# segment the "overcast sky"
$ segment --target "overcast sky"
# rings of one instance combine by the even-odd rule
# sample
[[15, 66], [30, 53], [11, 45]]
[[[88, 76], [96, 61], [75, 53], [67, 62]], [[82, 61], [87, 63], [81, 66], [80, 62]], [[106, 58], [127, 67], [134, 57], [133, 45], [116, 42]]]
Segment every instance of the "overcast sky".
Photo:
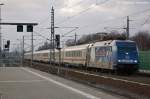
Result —
[[[38, 43], [46, 41], [45, 39], [50, 37], [50, 30], [46, 29], [44, 29], [50, 27], [50, 14], [52, 5], [54, 6], [55, 10], [55, 26], [62, 27], [80, 27], [77, 30], [67, 35], [69, 36], [73, 36], [75, 32], [79, 35], [78, 38], [82, 35], [84, 34], [88, 34], [105, 31], [108, 32], [115, 29], [112, 28], [122, 28], [126, 26], [126, 16], [128, 16], [129, 15], [131, 20], [130, 25], [131, 28], [130, 31], [131, 36], [141, 30], [150, 30], [150, 0], [1, 0], [1, 4], [2, 3], [6, 4], [2, 6], [2, 21], [5, 22], [36, 22], [40, 24], [34, 29], [35, 31], [35, 35], [38, 33], [42, 34], [45, 37], [34, 36], [36, 37], [33, 38], [39, 39], [34, 41], [35, 45], [39, 44]], [[15, 39], [21, 39], [23, 35], [29, 35], [25, 37], [27, 38], [25, 39], [29, 39], [30, 33], [17, 33], [16, 31], [16, 27], [14, 26], [3, 26], [2, 29], [2, 35], [3, 39], [7, 39], [11, 40], [11, 44], [16, 47], [15, 43], [19, 42]], [[62, 35], [73, 29], [68, 29], [58, 28], [60, 29], [56, 29], [56, 34], [60, 34]], [[26, 40], [26, 43], [30, 44], [30, 40]], [[61, 40], [71, 39], [66, 37]], [[123, 29], [119, 29], [120, 32], [124, 31]], [[25, 46], [28, 47], [28, 45]]]

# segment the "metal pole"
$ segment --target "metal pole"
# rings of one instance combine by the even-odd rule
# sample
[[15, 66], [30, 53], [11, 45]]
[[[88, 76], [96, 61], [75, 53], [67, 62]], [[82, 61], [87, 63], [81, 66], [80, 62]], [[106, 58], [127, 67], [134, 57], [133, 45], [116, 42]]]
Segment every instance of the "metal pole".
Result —
[[31, 32], [31, 67], [33, 64], [33, 49], [34, 51], [33, 46], [33, 32]]
[[51, 60], [50, 64], [52, 61], [55, 62], [55, 32], [54, 27], [55, 29], [54, 24], [54, 8], [52, 6], [51, 13], [51, 42], [52, 48], [50, 52], [51, 52], [50, 55], [50, 62]]
[[[1, 54], [2, 49], [2, 33], [1, 28], [2, 28], [0, 24], [0, 53], [1, 55], [2, 53]], [[2, 19], [1, 18], [1, 4], [0, 6], [0, 22], [1, 24]]]
[[77, 34], [75, 32], [75, 46], [77, 42]]
[[22, 49], [22, 65], [23, 67], [24, 59], [24, 36], [23, 36]]
[[20, 49], [19, 54], [19, 56], [20, 60], [19, 58], [20, 62], [20, 66], [22, 66], [22, 42], [20, 38], [19, 42], [20, 40], [20, 44], [19, 49]]
[[49, 55], [49, 63], [51, 64], [52, 57], [51, 56], [51, 48], [52, 40], [52, 36], [50, 39], [49, 52], [50, 50]]
[[[2, 30], [1, 24], [0, 27], [0, 60], [2, 56], [2, 33], [1, 28]], [[0, 6], [0, 24], [2, 20], [1, 11], [1, 6], [5, 4], [1, 3]]]
[[59, 67], [61, 64], [61, 48], [59, 48]]
[[57, 49], [59, 50], [59, 63], [58, 72], [58, 76], [60, 72], [61, 60], [61, 48]]
[[127, 40], [129, 40], [129, 35], [130, 37], [129, 32], [129, 23], [130, 19], [129, 21], [129, 16], [127, 16], [127, 29], [126, 27], [127, 31], [126, 29], [127, 35]]

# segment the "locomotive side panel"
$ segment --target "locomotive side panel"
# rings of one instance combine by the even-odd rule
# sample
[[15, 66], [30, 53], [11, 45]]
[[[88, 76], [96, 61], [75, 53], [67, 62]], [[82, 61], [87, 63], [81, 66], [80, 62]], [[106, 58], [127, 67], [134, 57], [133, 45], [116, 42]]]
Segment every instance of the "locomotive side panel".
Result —
[[98, 68], [109, 69], [113, 69], [113, 65], [112, 54], [112, 47], [110, 46], [98, 46], [96, 47], [92, 47], [91, 54], [90, 67]]

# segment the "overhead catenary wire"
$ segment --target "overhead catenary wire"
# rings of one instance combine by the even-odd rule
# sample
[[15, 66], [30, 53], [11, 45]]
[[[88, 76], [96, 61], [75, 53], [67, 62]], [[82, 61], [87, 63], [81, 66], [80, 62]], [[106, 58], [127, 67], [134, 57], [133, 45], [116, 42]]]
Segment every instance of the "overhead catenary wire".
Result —
[[[91, 6], [86, 9], [80, 12], [75, 15], [70, 17], [67, 19], [60, 22], [58, 23], [61, 24], [75, 17], [79, 14], [79, 15], [91, 9]], [[131, 16], [133, 15], [134, 17], [135, 15], [143, 13], [149, 11], [150, 9], [147, 9], [139, 12], [137, 12], [130, 14], [128, 15]], [[118, 17], [114, 19], [110, 20], [102, 21], [105, 22], [115, 20], [122, 19], [126, 18], [126, 16], [122, 16], [124, 17]], [[80, 27], [80, 30], [82, 28], [89, 27], [87, 26], [82, 26], [84, 27]], [[102, 4], [107, 2], [108, 1], [110, 0], [105, 0], [107, 1], [102, 3]], [[69, 31], [69, 33], [71, 32], [73, 31]], [[96, 3], [97, 3], [97, 2], [96, 1]], [[67, 32], [67, 34], [68, 34], [68, 33]]]
[[93, 27], [98, 26], [104, 23], [109, 22], [116, 21], [114, 20], [124, 19], [128, 16], [136, 16], [136, 15], [144, 13], [150, 11], [150, 9], [146, 9], [146, 10], [139, 11], [134, 13], [129, 14], [125, 16], [119, 17], [117, 17], [113, 19], [101, 21], [99, 24], [97, 24], [90, 26], [92, 25], [86, 25], [79, 28], [81, 29], [89, 27]]
[[63, 38], [66, 34], [67, 35], [72, 32], [78, 29], [79, 28], [74, 28], [76, 29], [73, 29], [70, 31], [62, 35]]
[[64, 21], [58, 22], [55, 24], [59, 25], [68, 21], [72, 19], [73, 18], [74, 18], [79, 15], [85, 12], [86, 12], [92, 8], [92, 6], [89, 7], [76, 14], [68, 18], [63, 20]]
[[139, 24], [139, 26], [138, 30], [140, 30], [144, 25], [148, 23], [149, 20], [150, 22], [150, 16], [149, 14], [148, 18], [146, 18], [142, 24]]
[[50, 40], [48, 38], [39, 33], [35, 31], [33, 31], [41, 37], [47, 40]]
[[[59, 25], [61, 22], [61, 24], [67, 21], [68, 21], [68, 19], [70, 20], [71, 19], [89, 10], [93, 7], [92, 6], [88, 7], [87, 9], [85, 9], [82, 11], [73, 16], [69, 17], [69, 18], [60, 22]], [[36, 32], [38, 35], [46, 39], [48, 39], [46, 37], [37, 32]], [[81, 1], [76, 4], [77, 5], [83, 2], [84, 1]], [[75, 30], [73, 30], [68, 32], [65, 34], [65, 35], [73, 31]], [[47, 19], [49, 18], [46, 18], [45, 21], [44, 19], [42, 23], [44, 23], [46, 20]], [[107, 0], [105, 1], [110, 1], [108, 0]], [[102, 5], [104, 3], [103, 1]]]
[[[66, 22], [76, 17], [77, 16], [82, 14], [88, 11], [93, 8], [95, 7], [92, 6], [90, 6], [80, 12], [74, 15], [69, 17], [70, 18], [65, 19], [62, 21], [56, 23], [56, 25], [58, 25]], [[99, 4], [95, 3], [96, 5], [100, 5], [104, 4], [108, 1], [110, 0], [104, 0], [106, 1]]]
[[73, 8], [79, 5], [84, 2], [86, 1], [84, 0], [82, 0], [78, 2], [72, 6], [68, 7], [69, 9], [72, 8]]
[[143, 26], [146, 24], [147, 24], [147, 23], [150, 19], [150, 14], [146, 20], [145, 20], [143, 24], [140, 25]]

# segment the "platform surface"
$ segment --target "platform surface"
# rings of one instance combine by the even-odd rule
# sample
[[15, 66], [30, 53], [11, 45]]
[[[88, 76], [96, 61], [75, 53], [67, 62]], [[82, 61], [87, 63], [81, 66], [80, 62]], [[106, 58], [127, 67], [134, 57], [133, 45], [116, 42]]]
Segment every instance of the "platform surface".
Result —
[[0, 99], [126, 99], [125, 97], [117, 95], [115, 95], [109, 92], [104, 92], [103, 90], [90, 87], [90, 86], [85, 85], [72, 81], [53, 75], [36, 70], [31, 68], [15, 67], [0, 67]]

